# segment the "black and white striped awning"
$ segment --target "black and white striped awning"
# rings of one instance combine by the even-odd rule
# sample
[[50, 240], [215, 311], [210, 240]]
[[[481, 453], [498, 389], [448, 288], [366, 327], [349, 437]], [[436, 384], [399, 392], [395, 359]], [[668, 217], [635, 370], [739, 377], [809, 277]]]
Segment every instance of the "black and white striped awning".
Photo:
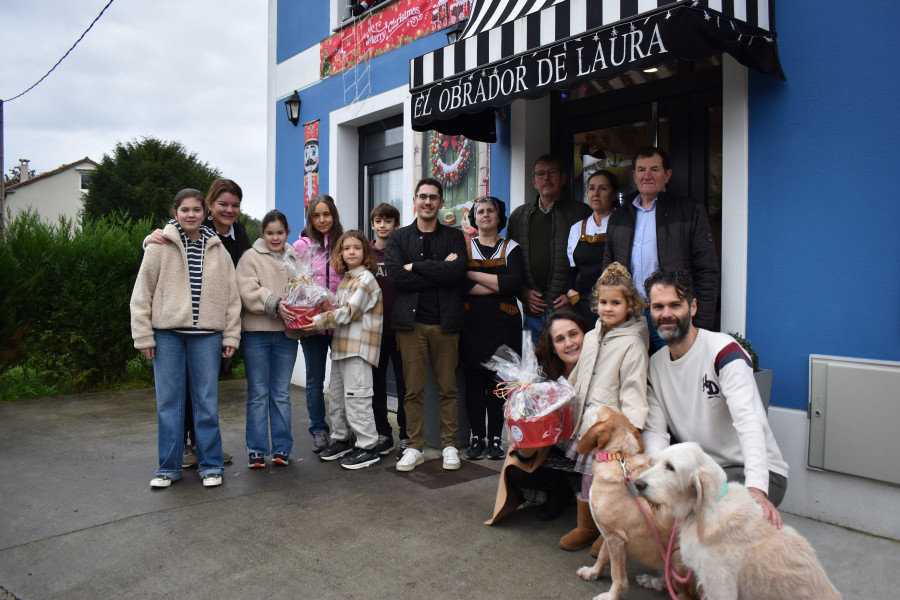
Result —
[[467, 27], [458, 42], [410, 60], [410, 84], [414, 130], [422, 131], [433, 129], [446, 134], [461, 134], [480, 141], [495, 141], [494, 110], [520, 98], [538, 98], [554, 90], [568, 90], [587, 80], [611, 79], [627, 71], [652, 67], [674, 58], [694, 60], [726, 52], [745, 65], [784, 80], [777, 52], [777, 44], [772, 20], [775, 0], [475, 0]]

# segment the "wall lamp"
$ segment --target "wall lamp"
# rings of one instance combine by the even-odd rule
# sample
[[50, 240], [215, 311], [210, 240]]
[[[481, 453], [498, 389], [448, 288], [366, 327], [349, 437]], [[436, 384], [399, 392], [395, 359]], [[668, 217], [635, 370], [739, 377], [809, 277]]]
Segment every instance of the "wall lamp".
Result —
[[289, 121], [295, 126], [297, 126], [299, 119], [301, 100], [296, 90], [295, 90], [291, 96], [286, 100], [285, 105]]
[[465, 30], [467, 24], [467, 20], [459, 21], [446, 31], [446, 33], [448, 44], [452, 44], [456, 43], [459, 38]]

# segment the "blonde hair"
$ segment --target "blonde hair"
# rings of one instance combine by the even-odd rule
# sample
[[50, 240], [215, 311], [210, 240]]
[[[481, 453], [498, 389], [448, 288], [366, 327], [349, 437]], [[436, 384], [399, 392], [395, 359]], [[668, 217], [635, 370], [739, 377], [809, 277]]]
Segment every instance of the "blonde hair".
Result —
[[351, 230], [342, 234], [335, 245], [335, 249], [331, 257], [331, 264], [335, 271], [342, 277], [348, 269], [342, 255], [344, 241], [351, 239], [356, 239], [361, 243], [364, 256], [362, 266], [369, 271], [375, 274], [377, 270], [377, 263], [375, 255], [370, 245], [363, 232], [359, 230]]
[[640, 318], [644, 310], [644, 302], [633, 282], [630, 274], [624, 266], [617, 262], [613, 262], [603, 272], [593, 287], [591, 297], [591, 310], [596, 314], [598, 303], [598, 296], [601, 287], [619, 287], [623, 293], [627, 304], [627, 317], [634, 319]]

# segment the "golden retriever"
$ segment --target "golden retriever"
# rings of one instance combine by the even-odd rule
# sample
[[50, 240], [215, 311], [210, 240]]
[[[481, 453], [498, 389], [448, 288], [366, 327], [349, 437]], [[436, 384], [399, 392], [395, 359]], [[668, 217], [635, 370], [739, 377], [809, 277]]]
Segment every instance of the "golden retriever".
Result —
[[[590, 490], [590, 505], [593, 518], [604, 539], [595, 564], [579, 568], [576, 574], [584, 580], [596, 580], [608, 564], [613, 585], [608, 592], [596, 596], [593, 600], [619, 600], [627, 591], [629, 583], [626, 567], [626, 556], [634, 559], [646, 566], [663, 571], [665, 558], [661, 554], [646, 520], [626, 486], [621, 462], [615, 459], [604, 462], [595, 461], [593, 468], [594, 477]], [[596, 422], [580, 440], [576, 450], [583, 455], [596, 450], [625, 455], [625, 468], [633, 478], [649, 467], [649, 460], [642, 454], [643, 448], [640, 433], [618, 409], [606, 405], [598, 413]], [[668, 510], [654, 506], [643, 498], [639, 498], [665, 543], [669, 540], [674, 520]], [[660, 589], [660, 580], [643, 576], [637, 578], [641, 584]], [[696, 598], [690, 590], [676, 583], [679, 599]], [[674, 556], [678, 565], [679, 554], [676, 549]]]
[[803, 599], [828, 600], [839, 599], [840, 595], [830, 582], [809, 543], [788, 525], [779, 530], [764, 519], [762, 509], [740, 483], [726, 483], [725, 471], [695, 443], [684, 443], [671, 446], [651, 457], [651, 466], [635, 482], [641, 495], [654, 503], [668, 506], [678, 521], [680, 545], [684, 564], [693, 569], [699, 587], [710, 600], [758, 600]]

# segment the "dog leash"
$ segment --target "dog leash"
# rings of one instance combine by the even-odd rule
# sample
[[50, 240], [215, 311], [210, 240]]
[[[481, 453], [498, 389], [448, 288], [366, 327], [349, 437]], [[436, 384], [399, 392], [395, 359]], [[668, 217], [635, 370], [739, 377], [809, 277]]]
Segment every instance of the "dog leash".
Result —
[[682, 584], [688, 583], [693, 576], [693, 572], [689, 569], [686, 576], [683, 577], [678, 574], [671, 562], [671, 559], [678, 523], [676, 519], [669, 541], [668, 548], [664, 548], [659, 534], [650, 516], [647, 512], [643, 505], [639, 502], [637, 489], [625, 466], [625, 462], [624, 458], [618, 458], [622, 468], [625, 482], [627, 489], [634, 499], [639, 509], [647, 522], [656, 542], [661, 555], [665, 562], [664, 570], [664, 574], [668, 591], [672, 600], [678, 600], [673, 588], [672, 578]]

